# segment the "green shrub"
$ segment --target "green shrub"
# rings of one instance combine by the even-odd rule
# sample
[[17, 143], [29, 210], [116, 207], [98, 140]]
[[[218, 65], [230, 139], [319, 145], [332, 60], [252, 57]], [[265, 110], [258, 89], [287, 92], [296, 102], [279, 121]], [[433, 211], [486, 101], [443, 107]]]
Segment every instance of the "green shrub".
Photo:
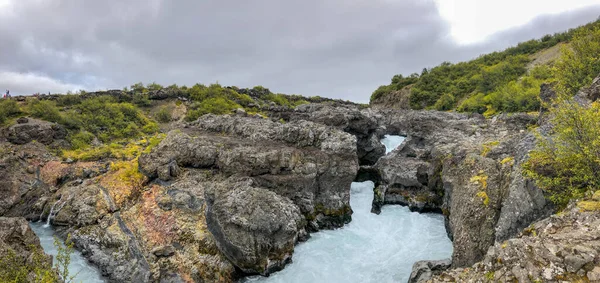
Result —
[[167, 123], [171, 121], [171, 111], [169, 111], [168, 107], [163, 106], [157, 113], [156, 116], [156, 120], [162, 123]]
[[578, 31], [570, 45], [561, 47], [561, 57], [556, 64], [555, 75], [558, 82], [558, 88], [564, 95], [571, 96], [577, 93], [582, 87], [590, 84], [593, 78], [597, 76], [600, 72], [600, 27], [596, 27], [591, 30], [582, 30]]
[[84, 100], [81, 104], [74, 106], [72, 110], [68, 112], [74, 122], [72, 123], [78, 125], [83, 129], [97, 136], [101, 141], [106, 142], [117, 139], [126, 139], [135, 138], [141, 136], [142, 132], [151, 133], [157, 131], [158, 128], [156, 124], [145, 116], [137, 107], [129, 103], [122, 103], [116, 102], [114, 98], [106, 96], [103, 96]]
[[201, 84], [197, 84], [188, 90], [188, 92], [193, 101], [200, 102], [207, 99], [216, 98], [222, 98], [244, 106], [254, 102], [251, 97], [247, 95], [239, 93], [233, 89], [225, 88], [218, 84], [212, 84], [207, 87]]
[[271, 101], [277, 104], [278, 105], [283, 106], [292, 107], [292, 105], [288, 99], [286, 95], [282, 94], [278, 94], [270, 93], [268, 94], [263, 96], [260, 98], [267, 100], [267, 101]]
[[90, 146], [95, 137], [93, 134], [86, 131], [82, 131], [75, 134], [74, 134], [69, 137], [69, 140], [73, 149], [84, 149]]
[[513, 112], [526, 112], [539, 110], [541, 104], [539, 99], [540, 87], [543, 81], [534, 79], [533, 77], [527, 76], [518, 81], [513, 81], [499, 88], [494, 92], [485, 97], [485, 104], [489, 105], [498, 111]]
[[[394, 91], [400, 90], [405, 87], [412, 84], [416, 83], [419, 79], [419, 75], [415, 73], [407, 77], [400, 74], [393, 77], [390, 85], [381, 86], [376, 90], [372, 93], [370, 100], [372, 102], [381, 97], [385, 95], [389, 94]], [[426, 68], [423, 73], [426, 73]]]
[[138, 106], [143, 107], [147, 107], [152, 105], [152, 103], [147, 93], [134, 93], [132, 101], [132, 103]]
[[144, 93], [148, 91], [144, 85], [144, 84], [140, 82], [135, 84], [130, 87], [131, 91], [133, 91], [135, 93]]
[[71, 94], [69, 95], [61, 95], [57, 97], [56, 104], [59, 106], [70, 106], [75, 105], [81, 103], [82, 99], [80, 95], [76, 94]]
[[566, 100], [559, 103], [557, 107], [551, 109], [551, 122], [554, 126], [553, 133], [550, 138], [538, 136], [538, 144], [536, 149], [530, 152], [530, 157], [523, 165], [525, 175], [534, 179], [539, 187], [550, 193], [551, 200], [562, 208], [573, 198], [580, 198], [587, 192], [597, 190], [600, 186], [600, 146], [600, 102], [595, 102], [589, 107], [582, 106], [571, 100]]
[[163, 86], [154, 82], [152, 83], [147, 85], [146, 88], [150, 91], [155, 91], [160, 90], [164, 87]]
[[54, 244], [58, 252], [54, 260], [54, 265], [46, 261], [46, 256], [41, 248], [36, 247], [32, 245], [27, 248], [31, 253], [30, 258], [21, 258], [11, 249], [7, 250], [6, 256], [0, 259], [0, 282], [23, 283], [33, 282], [40, 283], [69, 283], [74, 282], [74, 275], [70, 274], [69, 266], [72, 252], [73, 254], [73, 244], [70, 239], [69, 234], [64, 245], [58, 238], [54, 237]]
[[231, 113], [234, 110], [238, 108], [242, 108], [242, 106], [234, 102], [223, 97], [215, 97], [207, 99], [200, 102], [196, 102], [191, 106], [191, 110], [187, 111], [186, 120], [193, 121], [197, 119], [201, 116], [210, 113], [219, 115]]
[[47, 100], [32, 99], [28, 101], [27, 108], [29, 114], [33, 117], [52, 122], [60, 123], [63, 122], [62, 116], [55, 102]]
[[17, 115], [22, 112], [19, 106], [16, 101], [4, 99], [5, 100], [0, 100], [0, 124], [1, 124], [5, 123], [8, 119]]
[[453, 95], [449, 94], [444, 94], [434, 105], [435, 110], [444, 111], [453, 109], [455, 106], [455, 99]]
[[458, 106], [457, 110], [463, 112], [479, 113], [482, 114], [487, 110], [487, 106], [485, 102], [485, 96], [483, 93], [479, 93], [466, 99]]

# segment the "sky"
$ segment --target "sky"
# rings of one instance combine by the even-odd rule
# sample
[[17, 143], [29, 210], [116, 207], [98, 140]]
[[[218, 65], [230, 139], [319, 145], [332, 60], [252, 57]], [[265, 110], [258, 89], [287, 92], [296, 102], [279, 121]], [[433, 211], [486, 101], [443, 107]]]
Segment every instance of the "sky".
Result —
[[432, 67], [444, 61], [457, 62], [471, 59], [483, 54], [509, 47], [523, 41], [575, 27], [597, 19], [600, 15], [600, 0], [354, 0], [312, 0], [292, 1], [270, 0], [177, 0], [0, 0], [0, 89], [9, 89], [13, 95], [84, 90], [120, 89], [138, 82], [187, 85], [217, 83], [242, 87], [264, 86], [275, 92], [337, 98], [367, 103], [371, 94], [379, 85], [388, 84], [393, 75], [419, 72], [425, 67]]

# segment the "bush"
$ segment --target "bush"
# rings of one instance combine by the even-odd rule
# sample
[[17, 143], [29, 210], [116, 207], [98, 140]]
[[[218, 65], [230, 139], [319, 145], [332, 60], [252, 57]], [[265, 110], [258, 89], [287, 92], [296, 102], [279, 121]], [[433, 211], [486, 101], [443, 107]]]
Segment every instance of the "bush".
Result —
[[101, 141], [106, 142], [117, 139], [127, 139], [139, 137], [143, 133], [152, 133], [158, 131], [158, 126], [152, 121], [142, 114], [140, 110], [130, 103], [117, 103], [113, 97], [103, 96], [84, 100], [81, 104], [73, 106], [73, 110], [69, 111], [68, 114], [74, 122], [73, 123], [81, 126], [81, 128], [97, 136]]
[[5, 100], [0, 100], [0, 124], [1, 124], [5, 123], [8, 119], [17, 115], [21, 113], [21, 110], [16, 101], [10, 100]]
[[558, 81], [558, 88], [564, 95], [571, 96], [576, 94], [581, 88], [590, 84], [593, 78], [600, 73], [600, 27], [596, 27], [591, 30], [581, 30], [577, 32], [571, 44], [567, 46], [563, 46], [561, 50], [562, 54], [560, 59], [556, 64], [555, 75]]
[[210, 113], [219, 115], [231, 113], [234, 110], [238, 108], [242, 108], [242, 106], [234, 102], [223, 97], [216, 97], [212, 98], [206, 99], [200, 102], [195, 103], [191, 106], [191, 110], [187, 111], [186, 120], [193, 121], [197, 119], [201, 116]]
[[149, 98], [148, 94], [144, 93], [134, 93], [132, 101], [132, 103], [138, 106], [143, 107], [147, 107], [152, 105], [152, 103]]
[[95, 137], [93, 134], [86, 131], [82, 131], [75, 134], [74, 134], [69, 137], [69, 140], [73, 149], [83, 149], [88, 148], [91, 144]]
[[465, 100], [458, 106], [457, 110], [463, 112], [467, 112], [478, 113], [483, 114], [487, 109], [488, 108], [485, 102], [485, 96], [483, 93], [479, 93], [479, 94], [472, 96]]
[[61, 95], [57, 97], [56, 104], [59, 106], [70, 106], [75, 105], [81, 103], [82, 99], [80, 95], [74, 94], [68, 94], [66, 95]]
[[171, 116], [172, 118], [171, 112], [168, 108], [163, 106], [158, 112], [156, 115], [157, 122], [158, 121], [162, 123], [167, 123], [171, 121]]
[[453, 95], [449, 94], [445, 94], [434, 104], [434, 108], [439, 111], [444, 111], [453, 109], [455, 106], [455, 99]]
[[164, 87], [163, 86], [154, 82], [152, 83], [147, 85], [146, 88], [150, 91], [155, 91], [160, 90]]
[[582, 106], [571, 100], [565, 100], [551, 110], [551, 122], [554, 126], [553, 133], [550, 138], [539, 136], [537, 148], [530, 153], [530, 157], [523, 165], [525, 175], [534, 179], [539, 187], [550, 193], [550, 200], [561, 207], [566, 206], [570, 199], [582, 197], [586, 193], [597, 189], [600, 185], [600, 146], [600, 102], [595, 102], [589, 107]]
[[36, 118], [40, 118], [40, 119], [52, 122], [61, 123], [64, 121], [57, 106], [53, 101], [45, 100], [32, 99], [28, 101], [27, 109], [30, 115]]
[[201, 102], [208, 99], [220, 98], [231, 101], [234, 103], [239, 104], [246, 106], [249, 104], [254, 102], [250, 96], [243, 94], [241, 94], [234, 90], [233, 89], [225, 88], [218, 84], [212, 84], [207, 87], [201, 84], [197, 84], [188, 90], [190, 96], [194, 101]]
[[262, 98], [266, 100], [271, 101], [277, 104], [278, 105], [283, 106], [292, 107], [292, 105], [288, 99], [286, 95], [282, 94], [278, 94], [270, 93], [261, 97]]

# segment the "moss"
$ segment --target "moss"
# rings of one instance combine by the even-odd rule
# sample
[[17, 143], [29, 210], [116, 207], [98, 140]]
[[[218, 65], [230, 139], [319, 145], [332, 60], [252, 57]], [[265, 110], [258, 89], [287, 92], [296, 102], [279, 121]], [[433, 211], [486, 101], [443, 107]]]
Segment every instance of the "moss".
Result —
[[523, 231], [523, 235], [535, 237], [537, 237], [537, 234], [538, 236], [536, 229], [532, 226], [530, 226], [524, 230]]
[[488, 142], [483, 144], [483, 148], [481, 152], [481, 156], [483, 157], [487, 156], [488, 153], [495, 147], [501, 143], [498, 141], [491, 141], [493, 142]]
[[582, 201], [578, 203], [577, 202], [577, 207], [582, 211], [600, 211], [600, 201]]
[[471, 177], [470, 182], [474, 183], [478, 183], [480, 184], [482, 189], [484, 190], [487, 188], [487, 184], [488, 176], [482, 171], [481, 170], [478, 174], [478, 175]]
[[487, 280], [494, 280], [495, 273], [494, 271], [490, 271], [486, 273], [485, 276]]
[[512, 157], [508, 157], [504, 158], [501, 162], [502, 165], [509, 164], [509, 165], [513, 165], [514, 163], [514, 158]]
[[486, 206], [490, 205], [489, 204], [490, 199], [489, 198], [486, 192], [485, 191], [481, 191], [477, 193], [477, 196], [481, 198], [482, 198], [483, 204]]
[[599, 190], [595, 192], [592, 197], [592, 200], [599, 201], [600, 201], [600, 190]]

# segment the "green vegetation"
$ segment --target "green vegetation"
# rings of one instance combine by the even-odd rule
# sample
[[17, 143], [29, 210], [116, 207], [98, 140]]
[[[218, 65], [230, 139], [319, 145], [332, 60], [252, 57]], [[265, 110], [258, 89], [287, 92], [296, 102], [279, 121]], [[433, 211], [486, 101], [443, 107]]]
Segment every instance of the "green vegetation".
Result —
[[525, 174], [535, 180], [538, 186], [550, 193], [550, 199], [563, 208], [571, 198], [582, 198], [586, 192], [594, 190], [600, 187], [600, 136], [600, 105], [597, 101], [589, 107], [582, 106], [571, 100], [565, 100], [551, 111], [553, 127], [553, 134], [550, 139], [542, 137], [538, 138], [538, 147], [530, 153], [530, 158], [523, 166]]
[[590, 84], [592, 80], [600, 71], [600, 26], [596, 26], [591, 29], [582, 29], [577, 31], [575, 35], [575, 40], [571, 43], [569, 47], [563, 46], [561, 59], [556, 63], [556, 78], [558, 82], [558, 89], [567, 95], [574, 95], [581, 88]]
[[[389, 85], [382, 86], [373, 92], [370, 102], [404, 88], [410, 85], [410, 107], [416, 109], [457, 110], [463, 112], [475, 112], [490, 115], [500, 112], [525, 112], [539, 110], [540, 104], [538, 97], [541, 83], [559, 80], [561, 87], [573, 94], [582, 86], [590, 83], [592, 78], [600, 71], [600, 43], [598, 43], [600, 20], [581, 27], [552, 35], [547, 35], [540, 39], [524, 42], [500, 52], [494, 52], [467, 62], [453, 63], [445, 62], [438, 66], [430, 69], [424, 69], [420, 74], [413, 74], [408, 77], [396, 74]], [[551, 64], [531, 66], [535, 54], [558, 44], [563, 44], [563, 58], [556, 63], [556, 67], [560, 72], [555, 71]]]
[[33, 99], [35, 100], [29, 100], [27, 106], [27, 112], [33, 117], [42, 119], [47, 121], [59, 123], [63, 123], [64, 121], [62, 116], [59, 110], [56, 105], [53, 101], [43, 100], [39, 100]]
[[172, 114], [167, 107], [163, 106], [156, 115], [156, 119], [160, 122], [163, 123], [167, 123], [171, 121], [171, 118]]
[[0, 125], [6, 123], [7, 120], [18, 115], [21, 111], [18, 104], [17, 105], [16, 101], [10, 100], [1, 100], [0, 103]]
[[13, 250], [9, 249], [4, 257], [0, 258], [0, 282], [23, 283], [31, 282], [40, 283], [57, 283], [61, 282], [68, 283], [73, 282], [74, 276], [70, 275], [68, 266], [70, 263], [70, 258], [73, 251], [73, 244], [68, 236], [64, 246], [59, 239], [55, 237], [54, 244], [58, 251], [57, 255], [54, 259], [54, 265], [46, 261], [46, 256], [41, 248], [33, 246], [28, 247], [28, 250], [31, 251], [31, 257], [26, 259], [17, 256]]
[[588, 86], [594, 77], [600, 73], [599, 57], [600, 51], [600, 28], [597, 27], [587, 32], [578, 32], [574, 38], [570, 48], [563, 48], [561, 57], [555, 67], [554, 72], [557, 80], [558, 98], [555, 102], [556, 106], [550, 109], [551, 122], [554, 127], [550, 137], [539, 136], [537, 148], [530, 153], [530, 158], [523, 166], [525, 175], [534, 179], [539, 187], [548, 192], [552, 201], [560, 207], [565, 207], [571, 199], [580, 198], [596, 190], [600, 185], [600, 102], [597, 101], [588, 106], [580, 105], [572, 99], [572, 95], [582, 86]]

